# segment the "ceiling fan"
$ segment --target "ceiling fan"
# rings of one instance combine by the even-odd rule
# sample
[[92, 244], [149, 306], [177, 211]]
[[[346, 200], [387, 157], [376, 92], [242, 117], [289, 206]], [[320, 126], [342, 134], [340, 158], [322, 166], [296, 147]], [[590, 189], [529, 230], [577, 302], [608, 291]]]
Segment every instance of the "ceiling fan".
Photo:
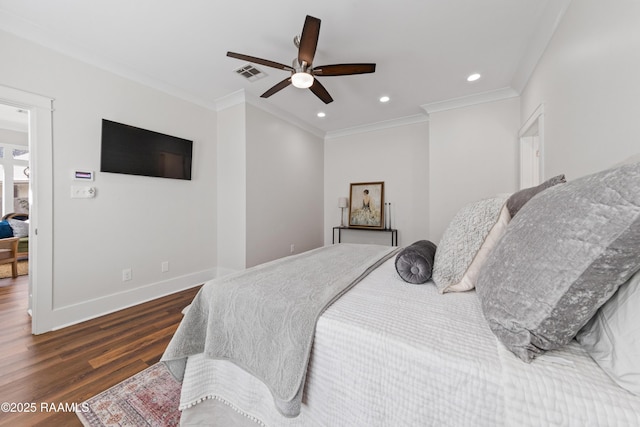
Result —
[[275, 85], [260, 96], [266, 99], [291, 84], [298, 88], [308, 88], [326, 104], [333, 102], [332, 98], [326, 89], [316, 78], [322, 76], [338, 76], [371, 73], [375, 72], [376, 63], [336, 64], [313, 67], [313, 61], [318, 42], [321, 20], [307, 14], [301, 36], [294, 37], [294, 43], [298, 49], [298, 56], [293, 61], [291, 66], [268, 60], [233, 52], [227, 52], [227, 56], [278, 69], [289, 71], [291, 75]]

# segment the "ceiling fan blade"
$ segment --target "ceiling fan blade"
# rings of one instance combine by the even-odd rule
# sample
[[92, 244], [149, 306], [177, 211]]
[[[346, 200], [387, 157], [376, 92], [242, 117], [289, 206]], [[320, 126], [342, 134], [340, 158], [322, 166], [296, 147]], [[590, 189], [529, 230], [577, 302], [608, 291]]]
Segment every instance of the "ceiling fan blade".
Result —
[[353, 64], [337, 64], [314, 67], [312, 71], [314, 75], [323, 76], [336, 76], [360, 74], [370, 73], [374, 73], [376, 68], [376, 63], [355, 63]]
[[330, 103], [334, 100], [332, 98], [324, 86], [316, 79], [315, 78], [310, 90], [326, 104]]
[[233, 52], [227, 52], [227, 56], [234, 58], [239, 59], [258, 64], [274, 68], [279, 69], [290, 71], [296, 71], [293, 67], [283, 64], [272, 61]]
[[306, 62], [308, 66], [312, 64], [315, 54], [319, 36], [321, 20], [317, 18], [307, 15], [305, 21], [300, 39], [298, 57], [299, 63]]
[[260, 96], [263, 98], [267, 98], [288, 86], [292, 83], [290, 77], [288, 77], [272, 87]]

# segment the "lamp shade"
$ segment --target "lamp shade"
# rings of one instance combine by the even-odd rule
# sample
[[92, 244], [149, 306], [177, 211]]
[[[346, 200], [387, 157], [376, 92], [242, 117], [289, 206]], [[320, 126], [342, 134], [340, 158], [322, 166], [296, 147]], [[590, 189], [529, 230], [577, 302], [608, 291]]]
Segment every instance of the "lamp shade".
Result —
[[348, 207], [348, 198], [344, 197], [340, 197], [338, 201], [338, 207], [340, 208], [344, 208]]

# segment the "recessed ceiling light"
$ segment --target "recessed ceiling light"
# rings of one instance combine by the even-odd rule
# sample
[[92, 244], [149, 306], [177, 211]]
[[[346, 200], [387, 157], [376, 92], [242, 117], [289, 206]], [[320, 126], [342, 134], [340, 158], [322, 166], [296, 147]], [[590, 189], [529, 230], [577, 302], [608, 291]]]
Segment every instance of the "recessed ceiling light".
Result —
[[317, 117], [322, 118], [326, 117], [326, 113], [324, 112], [318, 112], [317, 115]]
[[379, 102], [384, 103], [389, 102], [390, 99], [389, 96], [382, 96], [381, 98], [380, 96]]
[[481, 75], [479, 73], [475, 73], [473, 74], [472, 74], [467, 77], [467, 81], [470, 82], [476, 81], [481, 78]]

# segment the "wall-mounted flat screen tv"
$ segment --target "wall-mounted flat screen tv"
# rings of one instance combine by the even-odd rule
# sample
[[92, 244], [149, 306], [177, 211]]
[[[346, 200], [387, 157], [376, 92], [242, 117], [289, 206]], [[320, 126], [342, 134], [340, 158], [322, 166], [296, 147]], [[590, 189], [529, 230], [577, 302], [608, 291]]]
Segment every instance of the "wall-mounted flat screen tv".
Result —
[[193, 141], [103, 119], [102, 124], [101, 155], [100, 171], [105, 172], [191, 180], [192, 158]]

